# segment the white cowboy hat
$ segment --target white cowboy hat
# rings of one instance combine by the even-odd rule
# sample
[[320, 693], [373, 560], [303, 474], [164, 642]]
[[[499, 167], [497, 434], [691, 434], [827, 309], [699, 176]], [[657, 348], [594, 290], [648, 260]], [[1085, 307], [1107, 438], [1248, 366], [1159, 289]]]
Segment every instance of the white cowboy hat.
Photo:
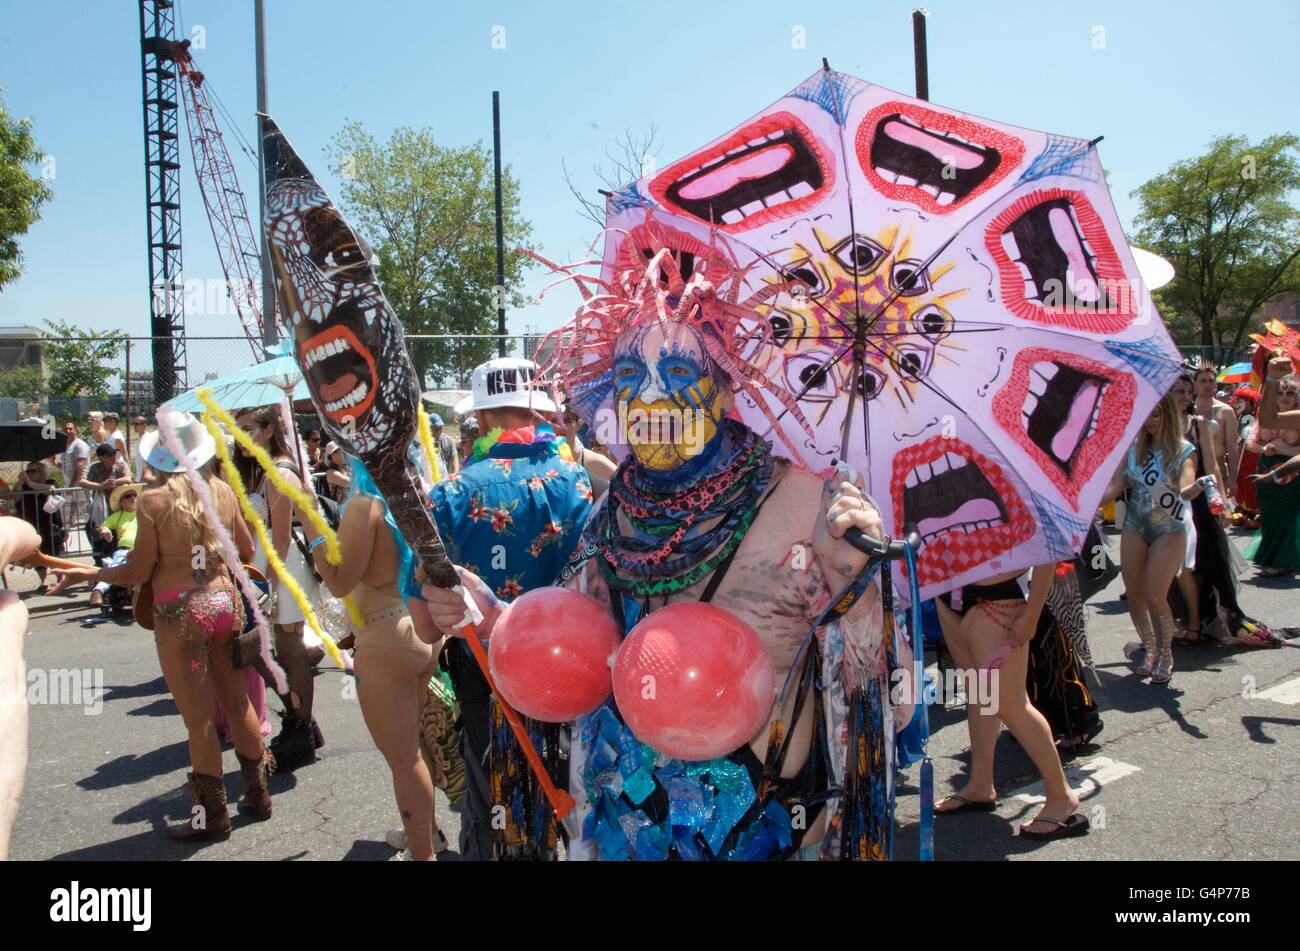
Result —
[[[167, 420], [189, 461], [195, 468], [203, 466], [215, 455], [216, 449], [212, 436], [200, 421], [190, 413], [164, 410]], [[165, 448], [161, 441], [160, 431], [148, 432], [139, 439], [139, 451], [145, 458], [147, 465], [157, 471], [170, 473], [182, 471], [186, 465]]]
[[512, 407], [532, 409], [541, 412], [557, 412], [559, 407], [540, 389], [535, 388], [534, 378], [538, 367], [533, 361], [519, 358], [497, 358], [476, 366], [471, 377], [471, 394], [458, 402], [453, 409], [457, 415], [479, 410]]

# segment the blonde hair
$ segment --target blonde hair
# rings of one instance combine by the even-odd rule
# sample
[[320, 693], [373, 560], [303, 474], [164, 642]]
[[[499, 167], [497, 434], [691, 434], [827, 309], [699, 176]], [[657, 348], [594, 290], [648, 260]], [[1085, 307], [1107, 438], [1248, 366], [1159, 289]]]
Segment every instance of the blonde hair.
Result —
[[1177, 456], [1182, 447], [1183, 437], [1182, 415], [1177, 407], [1172, 390], [1164, 395], [1153, 411], [1159, 422], [1159, 428], [1154, 435], [1149, 434], [1144, 425], [1139, 433], [1137, 441], [1137, 457], [1143, 464], [1152, 453], [1159, 453], [1163, 464], [1168, 467]]
[[[201, 546], [206, 556], [217, 561], [208, 561], [216, 565], [223, 556], [221, 542], [203, 514], [200, 501], [184, 471], [166, 474], [158, 485], [165, 491], [169, 503], [160, 523], [165, 523], [175, 516], [183, 520], [185, 530], [195, 546]], [[224, 524], [229, 524], [233, 517], [234, 511], [230, 494], [213, 491], [218, 508], [218, 518]], [[200, 472], [200, 476], [215, 485], [224, 484], [206, 465]]]

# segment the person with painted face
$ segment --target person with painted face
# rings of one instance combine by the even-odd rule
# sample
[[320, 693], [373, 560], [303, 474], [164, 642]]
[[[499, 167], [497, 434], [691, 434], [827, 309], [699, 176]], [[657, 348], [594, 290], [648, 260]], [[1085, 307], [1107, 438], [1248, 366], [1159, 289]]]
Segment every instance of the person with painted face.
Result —
[[[507, 603], [527, 591], [554, 583], [586, 522], [592, 498], [591, 482], [581, 467], [560, 457], [557, 434], [538, 414], [557, 411], [552, 399], [534, 386], [535, 363], [517, 358], [498, 358], [476, 367], [471, 376], [471, 394], [454, 407], [457, 414], [474, 413], [481, 432], [470, 463], [435, 486], [428, 499], [451, 560], [479, 575], [497, 599]], [[450, 673], [461, 710], [461, 751], [467, 767], [467, 787], [460, 842], [463, 858], [541, 858], [533, 828], [550, 821], [533, 815], [519, 820], [508, 808], [504, 828], [493, 826], [493, 790], [507, 774], [530, 786], [523, 794], [537, 799], [528, 770], [505, 762], [519, 755], [510, 732], [492, 700], [487, 684], [466, 645], [454, 640], [443, 653], [443, 665]], [[532, 725], [541, 745], [555, 748], [559, 738], [549, 725]], [[481, 766], [491, 747], [486, 769]]]
[[[865, 793], [842, 797], [832, 810], [825, 803], [836, 767], [829, 751], [847, 737], [846, 717], [862, 715], [870, 733], [862, 742], [887, 747], [886, 650], [878, 581], [864, 587], [856, 604], [834, 622], [824, 620], [833, 596], [862, 573], [868, 558], [843, 538], [851, 527], [882, 538], [880, 512], [847, 469], [826, 481], [775, 456], [769, 443], [731, 414], [738, 389], [772, 386], [742, 355], [736, 322], [756, 317], [724, 289], [740, 273], [697, 263], [694, 274], [671, 249], [633, 248], [637, 270], [607, 285], [557, 334], [548, 368], [598, 441], [625, 456], [561, 576], [563, 584], [595, 596], [625, 633], [642, 618], [670, 604], [707, 602], [732, 614], [755, 631], [772, 661], [778, 686], [798, 661], [813, 666], [823, 643], [843, 647], [845, 680], [791, 689], [770, 711], [750, 741], [726, 756], [673, 770], [681, 762], [662, 755], [641, 768], [639, 789], [612, 779], [626, 775], [623, 759], [645, 754], [612, 700], [570, 728], [569, 788], [578, 804], [567, 854], [574, 859], [744, 859], [838, 857], [847, 840], [853, 857], [882, 858], [888, 854], [888, 820]], [[729, 824], [710, 839], [680, 829], [682, 803], [700, 799], [714, 804]], [[433, 624], [453, 633], [463, 611], [450, 596], [426, 586]], [[483, 596], [483, 588], [468, 570], [462, 576], [486, 616], [478, 634], [489, 638], [500, 608]], [[858, 788], [888, 800], [886, 770], [878, 769]], [[850, 806], [868, 831], [842, 839], [838, 826]], [[791, 393], [769, 391], [753, 398], [777, 400], [802, 419]], [[908, 705], [897, 707], [899, 729], [912, 718]], [[865, 714], [866, 697], [875, 697], [875, 714]], [[900, 651], [899, 664], [909, 670], [912, 660]]]

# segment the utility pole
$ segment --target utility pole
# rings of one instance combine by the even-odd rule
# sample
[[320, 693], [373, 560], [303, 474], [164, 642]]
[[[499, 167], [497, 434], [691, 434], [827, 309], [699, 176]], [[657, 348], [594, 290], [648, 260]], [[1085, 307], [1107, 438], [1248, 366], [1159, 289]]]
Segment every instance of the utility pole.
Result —
[[[268, 350], [278, 342], [276, 322], [276, 298], [272, 264], [265, 229], [265, 172], [262, 137], [258, 134], [258, 183], [259, 205], [258, 232], [260, 240], [262, 291], [262, 337], [263, 347]], [[264, 0], [254, 0], [255, 24], [255, 60], [257, 113], [269, 114], [267, 97], [266, 78], [264, 12]]]
[[505, 274], [502, 196], [499, 92], [494, 91], [492, 95], [493, 112], [494, 160], [497, 274], [497, 285], [495, 291], [497, 302], [499, 346], [499, 357], [507, 356], [505, 305]]
[[929, 101], [927, 47], [926, 30], [926, 18], [929, 12], [923, 8], [919, 8], [912, 11], [912, 19], [914, 47], [916, 98]]

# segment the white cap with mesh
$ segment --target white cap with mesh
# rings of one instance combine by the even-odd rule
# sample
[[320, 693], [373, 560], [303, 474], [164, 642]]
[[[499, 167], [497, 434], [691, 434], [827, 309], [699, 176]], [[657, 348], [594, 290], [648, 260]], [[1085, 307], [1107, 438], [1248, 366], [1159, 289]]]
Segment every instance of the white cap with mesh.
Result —
[[558, 407], [543, 390], [536, 388], [534, 380], [538, 366], [532, 361], [519, 358], [497, 358], [475, 367], [471, 377], [471, 393], [455, 405], [454, 410], [458, 415], [473, 411], [509, 407], [529, 408], [541, 412], [558, 412]]

